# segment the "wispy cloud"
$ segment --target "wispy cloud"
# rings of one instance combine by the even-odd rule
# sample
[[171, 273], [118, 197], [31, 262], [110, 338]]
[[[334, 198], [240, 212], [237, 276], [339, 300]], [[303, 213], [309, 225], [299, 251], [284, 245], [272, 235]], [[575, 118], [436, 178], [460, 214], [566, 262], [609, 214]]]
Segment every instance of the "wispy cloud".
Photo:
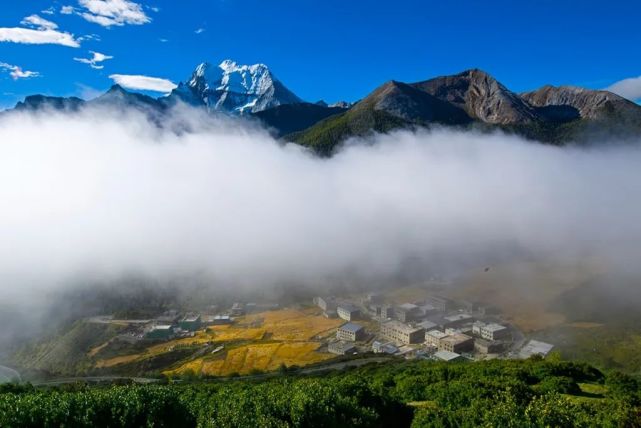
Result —
[[74, 7], [70, 5], [66, 5], [61, 7], [60, 13], [66, 15], [70, 15], [75, 13], [75, 9]]
[[53, 22], [43, 18], [35, 14], [25, 17], [21, 22], [21, 24], [27, 26], [43, 30], [56, 30], [59, 26]]
[[32, 71], [24, 70], [21, 67], [2, 62], [0, 62], [0, 70], [4, 71], [8, 71], [12, 79], [15, 80], [30, 78], [35, 77], [39, 77], [40, 73]]
[[99, 63], [115, 58], [112, 56], [107, 55], [94, 51], [90, 51], [93, 57], [89, 58], [74, 58], [75, 61], [83, 63], [89, 65], [91, 68], [99, 70], [105, 67]]
[[59, 31], [57, 24], [34, 14], [26, 17], [21, 22], [22, 25], [32, 28], [17, 27], [7, 28], [4, 27], [0, 28], [0, 42], [7, 42], [27, 44], [54, 44], [76, 48], [80, 46], [79, 40], [75, 39], [72, 33]]
[[195, 30], [195, 34], [201, 34], [205, 32], [207, 30], [204, 28], [199, 28]]
[[630, 100], [634, 101], [641, 100], [641, 76], [635, 77], [624, 79], [613, 84], [606, 89], [612, 92]]
[[17, 28], [0, 28], [0, 42], [7, 42], [27, 44], [55, 44], [70, 47], [78, 48], [80, 45], [79, 43], [72, 34], [55, 30], [37, 30], [25, 28]]
[[133, 75], [113, 74], [109, 76], [116, 84], [128, 89], [141, 90], [145, 90], [164, 93], [169, 93], [178, 86], [170, 80], [142, 75]]
[[129, 0], [79, 0], [79, 4], [83, 9], [79, 12], [72, 10], [68, 13], [77, 13], [86, 20], [100, 25], [105, 27], [118, 26], [122, 26], [127, 24], [134, 25], [142, 25], [151, 22], [151, 18], [147, 16], [141, 5]]
[[41, 11], [42, 14], [50, 15], [54, 15], [55, 14], [55, 10], [54, 7], [50, 7]]

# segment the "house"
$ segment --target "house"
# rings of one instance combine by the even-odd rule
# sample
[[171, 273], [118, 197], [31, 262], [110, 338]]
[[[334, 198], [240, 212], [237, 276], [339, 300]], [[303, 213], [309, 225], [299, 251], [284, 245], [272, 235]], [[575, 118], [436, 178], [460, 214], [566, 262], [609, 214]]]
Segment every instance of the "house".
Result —
[[338, 305], [336, 310], [338, 317], [339, 317], [347, 321], [351, 321], [360, 318], [360, 309], [355, 306], [351, 304], [347, 303], [342, 304]]
[[509, 329], [505, 326], [495, 323], [491, 323], [487, 324], [482, 322], [475, 322], [472, 327], [473, 334], [487, 340], [492, 340], [504, 339], [510, 335]]
[[456, 334], [449, 335], [440, 339], [438, 349], [441, 350], [457, 353], [472, 351], [474, 348], [474, 342], [473, 338], [464, 334], [458, 333], [454, 333]]
[[191, 314], [186, 316], [178, 322], [179, 327], [183, 330], [188, 331], [195, 331], [201, 328], [202, 324], [201, 316], [198, 314]]
[[338, 340], [349, 341], [357, 341], [364, 340], [366, 336], [365, 329], [360, 325], [353, 323], [349, 322], [344, 324], [338, 328], [336, 336]]
[[548, 355], [551, 351], [555, 345], [535, 340], [530, 340], [521, 350], [519, 353], [519, 357], [524, 359], [536, 355], [540, 355], [544, 357]]
[[390, 342], [386, 343], [380, 342], [375, 340], [372, 344], [372, 350], [374, 353], [378, 353], [393, 354], [397, 353], [399, 350], [395, 345]]
[[442, 350], [437, 352], [432, 356], [436, 359], [441, 361], [450, 362], [463, 361], [466, 359], [460, 355], [460, 354], [444, 350]]
[[419, 307], [417, 305], [410, 303], [405, 303], [400, 305], [395, 308], [395, 314], [397, 319], [402, 322], [408, 322], [413, 321], [419, 317], [420, 313]]
[[342, 355], [352, 354], [356, 353], [356, 349], [355, 345], [347, 342], [342, 341], [339, 341], [328, 344], [328, 351], [333, 354]]
[[172, 326], [167, 324], [162, 325], [155, 325], [145, 334], [145, 338], [150, 339], [159, 339], [166, 340], [171, 339], [174, 335], [174, 330]]
[[418, 327], [413, 327], [396, 320], [391, 320], [381, 324], [380, 334], [396, 342], [404, 344], [414, 344], [424, 342], [425, 329]]

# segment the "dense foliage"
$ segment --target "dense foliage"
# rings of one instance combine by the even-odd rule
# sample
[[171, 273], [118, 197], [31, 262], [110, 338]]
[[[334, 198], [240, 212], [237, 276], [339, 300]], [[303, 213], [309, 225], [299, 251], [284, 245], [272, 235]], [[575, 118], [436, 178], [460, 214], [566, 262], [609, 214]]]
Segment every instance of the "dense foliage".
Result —
[[566, 362], [534, 360], [525, 361], [496, 361], [466, 364], [451, 364], [428, 362], [399, 362], [382, 365], [374, 365], [312, 377], [280, 377], [259, 381], [237, 379], [213, 383], [187, 383], [166, 385], [89, 387], [80, 386], [51, 389], [37, 389], [27, 386], [6, 385], [0, 388], [0, 427], [139, 427], [188, 426], [211, 427], [468, 427], [476, 426], [537, 427], [586, 427], [597, 426], [628, 427], [641, 426], [640, 386], [636, 378], [618, 373], [605, 375], [588, 365]]

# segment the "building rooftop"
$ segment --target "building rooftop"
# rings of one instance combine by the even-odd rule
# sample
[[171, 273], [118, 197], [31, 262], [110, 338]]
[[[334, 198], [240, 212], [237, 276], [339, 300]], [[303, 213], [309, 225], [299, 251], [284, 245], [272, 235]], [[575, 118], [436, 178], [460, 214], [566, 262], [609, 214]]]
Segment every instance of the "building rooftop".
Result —
[[494, 332], [503, 330], [507, 328], [506, 326], [501, 325], [497, 323], [492, 323], [484, 326], [482, 327], [486, 330], [488, 330]]
[[363, 327], [357, 324], [353, 323], [346, 323], [339, 327], [340, 330], [344, 330], [352, 333], [356, 333], [362, 330], [364, 328]]
[[168, 330], [172, 328], [172, 326], [170, 325], [156, 325], [152, 327], [152, 330]]
[[399, 321], [395, 320], [391, 320], [384, 323], [382, 324], [389, 327], [390, 327], [407, 334], [410, 334], [417, 331], [421, 330], [423, 328], [418, 327], [414, 327]]
[[200, 319], [200, 315], [188, 315], [183, 318], [182, 321], [187, 322], [195, 322], [199, 320]]
[[455, 360], [461, 357], [461, 355], [460, 354], [448, 351], [443, 350], [435, 353], [434, 356], [436, 358], [443, 361], [450, 361]]
[[398, 306], [398, 309], [405, 311], [412, 311], [417, 309], [418, 307], [417, 305], [410, 303], [405, 303]]
[[449, 335], [439, 330], [431, 330], [426, 333], [426, 335], [429, 335], [438, 339], [441, 339], [448, 336]]
[[456, 333], [451, 335], [447, 335], [447, 337], [443, 337], [442, 340], [448, 342], [452, 343], [453, 345], [465, 342], [471, 339], [471, 337], [461, 333]]
[[547, 343], [535, 340], [530, 340], [521, 350], [519, 354], [522, 358], [528, 358], [531, 356], [539, 354], [540, 355], [545, 356], [553, 349], [554, 345]]
[[431, 330], [438, 326], [437, 324], [431, 321], [427, 320], [426, 320], [417, 324], [418, 326], [427, 330]]
[[445, 320], [449, 322], [453, 322], [458, 321], [472, 319], [472, 315], [465, 313], [461, 313], [457, 314], [448, 316], [445, 316], [444, 319]]

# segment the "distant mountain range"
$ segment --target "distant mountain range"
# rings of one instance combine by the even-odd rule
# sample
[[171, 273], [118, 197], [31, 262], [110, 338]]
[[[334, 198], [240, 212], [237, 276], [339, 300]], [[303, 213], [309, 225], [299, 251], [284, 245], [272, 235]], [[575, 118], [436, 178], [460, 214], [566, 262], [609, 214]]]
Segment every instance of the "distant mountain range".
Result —
[[473, 69], [455, 75], [438, 77], [418, 83], [386, 82], [354, 105], [343, 101], [329, 106], [323, 101], [312, 103], [304, 102], [275, 77], [265, 64], [239, 65], [229, 59], [216, 66], [206, 63], [198, 65], [188, 80], [180, 85], [168, 96], [156, 99], [145, 95], [129, 92], [117, 85], [101, 96], [91, 101], [38, 95], [30, 96], [16, 105], [15, 110], [35, 110], [47, 107], [61, 110], [76, 111], [86, 106], [99, 105], [136, 108], [147, 113], [160, 123], [169, 107], [181, 102], [204, 109], [215, 114], [219, 112], [257, 119], [271, 129], [277, 137], [309, 147], [321, 155], [331, 155], [338, 145], [350, 137], [402, 128], [430, 127], [436, 125], [484, 131], [498, 129], [550, 144], [583, 143], [605, 139], [627, 139], [641, 137], [641, 106], [610, 92], [567, 86], [556, 87], [548, 85], [534, 91], [518, 94], [511, 91], [484, 71]]

